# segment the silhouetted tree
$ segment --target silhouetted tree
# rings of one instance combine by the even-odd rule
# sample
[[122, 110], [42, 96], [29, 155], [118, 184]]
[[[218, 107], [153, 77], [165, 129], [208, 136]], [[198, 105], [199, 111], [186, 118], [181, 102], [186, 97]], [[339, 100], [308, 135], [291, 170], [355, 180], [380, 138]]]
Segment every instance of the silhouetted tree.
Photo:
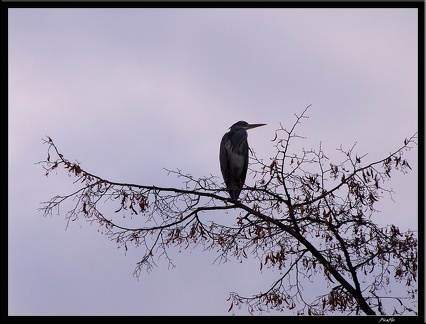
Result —
[[[39, 162], [48, 175], [59, 168], [64, 168], [80, 186], [77, 190], [67, 195], [54, 197], [42, 205], [43, 215], [52, 215], [66, 200], [73, 202], [65, 217], [68, 223], [82, 216], [91, 223], [96, 222], [112, 240], [127, 250], [130, 242], [141, 248], [143, 255], [135, 270], [136, 277], [144, 270], [150, 271], [159, 259], [163, 258], [173, 265], [167, 250], [173, 246], [202, 245], [205, 250], [217, 251], [219, 260], [254, 258], [260, 260], [260, 271], [264, 267], [279, 269], [279, 276], [263, 292], [249, 297], [244, 297], [235, 292], [230, 292], [230, 309], [246, 305], [250, 313], [277, 310], [294, 309], [299, 314], [329, 314], [338, 311], [344, 314], [397, 315], [418, 312], [409, 305], [417, 301], [418, 242], [414, 231], [401, 232], [397, 225], [379, 226], [372, 221], [376, 203], [386, 196], [391, 198], [393, 192], [385, 186], [394, 171], [405, 173], [412, 168], [402, 154], [417, 144], [417, 133], [403, 141], [402, 145], [383, 159], [364, 163], [366, 155], [356, 155], [352, 150], [337, 149], [342, 153], [342, 162], [331, 162], [321, 148], [291, 152], [289, 143], [301, 137], [295, 134], [295, 127], [305, 118], [309, 105], [295, 121], [289, 130], [280, 125], [273, 140], [276, 153], [267, 163], [257, 157], [253, 149], [249, 171], [255, 179], [255, 187], [244, 187], [240, 203], [230, 203], [225, 187], [212, 175], [198, 179], [180, 170], [166, 170], [182, 180], [182, 188], [171, 188], [114, 182], [83, 170], [78, 162], [71, 162], [62, 155], [50, 137], [43, 141], [48, 145], [47, 160]], [[236, 209], [237, 216], [232, 227], [212, 220], [208, 223], [198, 216], [202, 213], [224, 212]], [[324, 294], [311, 300], [305, 299], [301, 282], [315, 280], [325, 282]], [[406, 295], [392, 296], [386, 288], [396, 282], [406, 286]], [[121, 210], [145, 226], [132, 228], [132, 222], [117, 215]]]

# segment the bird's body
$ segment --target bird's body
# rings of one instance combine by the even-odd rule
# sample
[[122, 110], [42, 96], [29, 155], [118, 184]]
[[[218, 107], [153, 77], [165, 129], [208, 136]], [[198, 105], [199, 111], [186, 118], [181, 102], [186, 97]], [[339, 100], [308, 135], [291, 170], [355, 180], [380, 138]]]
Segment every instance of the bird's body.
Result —
[[221, 170], [226, 186], [229, 191], [230, 196], [233, 201], [237, 201], [245, 181], [248, 167], [249, 153], [249, 147], [247, 139], [248, 135], [246, 130], [264, 125], [266, 124], [249, 124], [244, 121], [239, 121], [230, 127], [230, 130], [223, 137], [221, 141], [219, 158]]

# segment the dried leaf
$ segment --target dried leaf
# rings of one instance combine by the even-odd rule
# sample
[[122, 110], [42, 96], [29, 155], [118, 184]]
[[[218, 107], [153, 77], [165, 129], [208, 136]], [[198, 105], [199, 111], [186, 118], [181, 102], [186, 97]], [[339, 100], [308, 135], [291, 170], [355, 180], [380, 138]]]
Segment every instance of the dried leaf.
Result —
[[229, 313], [232, 309], [233, 307], [233, 303], [232, 301], [230, 308], [229, 307], [228, 311]]

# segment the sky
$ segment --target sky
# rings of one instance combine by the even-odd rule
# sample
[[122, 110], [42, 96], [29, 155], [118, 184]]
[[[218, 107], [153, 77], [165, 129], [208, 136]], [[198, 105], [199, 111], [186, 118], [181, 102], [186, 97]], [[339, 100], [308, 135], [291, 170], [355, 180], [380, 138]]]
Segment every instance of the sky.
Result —
[[[65, 209], [58, 215], [44, 217], [38, 208], [55, 195], [70, 193], [72, 179], [63, 172], [46, 177], [38, 162], [47, 158], [47, 147], [41, 141], [49, 135], [67, 159], [80, 162], [82, 169], [113, 181], [162, 186], [183, 186], [180, 180], [168, 175], [164, 169], [180, 169], [199, 178], [210, 174], [220, 177], [218, 155], [221, 136], [238, 120], [268, 125], [249, 131], [249, 142], [258, 156], [267, 159], [275, 155], [272, 140], [279, 125], [291, 127], [300, 113], [309, 105], [308, 116], [298, 128], [299, 134], [306, 137], [299, 145], [307, 149], [321, 146], [330, 159], [341, 160], [336, 148], [349, 148], [356, 143], [356, 150], [371, 162], [380, 159], [401, 146], [404, 140], [418, 131], [418, 29], [417, 9], [335, 9], [331, 8], [219, 9], [168, 8], [148, 9], [8, 9], [8, 315], [248, 315], [247, 308], [229, 310], [229, 292], [251, 295], [267, 288], [278, 273], [259, 273], [258, 261], [215, 263], [216, 253], [194, 249], [169, 251], [177, 268], [169, 269], [163, 262], [149, 274], [144, 272], [138, 280], [132, 273], [143, 252], [135, 248], [124, 251], [99, 232], [98, 227], [80, 219], [66, 228]], [[398, 225], [401, 230], [418, 230], [418, 148], [405, 154], [413, 170], [405, 176], [395, 172], [389, 185], [395, 192], [393, 201], [387, 198], [379, 204], [381, 212], [375, 216], [378, 223]]]

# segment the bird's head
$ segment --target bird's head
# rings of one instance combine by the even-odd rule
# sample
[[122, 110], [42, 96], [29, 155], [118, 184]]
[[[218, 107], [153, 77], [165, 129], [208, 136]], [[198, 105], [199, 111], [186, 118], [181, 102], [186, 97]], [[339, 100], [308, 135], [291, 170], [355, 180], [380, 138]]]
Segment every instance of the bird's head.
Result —
[[267, 124], [248, 124], [247, 122], [243, 121], [238, 121], [230, 127], [230, 130], [233, 131], [241, 130], [242, 129], [247, 130], [258, 127], [266, 125]]

